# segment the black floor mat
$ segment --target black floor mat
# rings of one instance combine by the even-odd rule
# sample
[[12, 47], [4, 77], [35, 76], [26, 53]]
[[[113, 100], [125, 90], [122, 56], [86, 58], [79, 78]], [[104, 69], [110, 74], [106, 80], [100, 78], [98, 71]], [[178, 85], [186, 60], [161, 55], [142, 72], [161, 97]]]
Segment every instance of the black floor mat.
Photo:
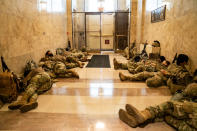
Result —
[[91, 59], [86, 67], [87, 68], [110, 68], [110, 66], [109, 55], [93, 55]]

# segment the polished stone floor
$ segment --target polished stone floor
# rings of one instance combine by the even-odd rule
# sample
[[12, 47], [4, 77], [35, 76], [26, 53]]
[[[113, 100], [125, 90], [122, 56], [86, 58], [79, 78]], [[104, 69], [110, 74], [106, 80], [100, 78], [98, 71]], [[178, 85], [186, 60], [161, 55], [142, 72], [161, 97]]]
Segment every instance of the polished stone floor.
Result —
[[80, 79], [60, 79], [53, 85], [52, 89], [44, 94], [39, 96], [38, 101], [39, 105], [37, 109], [31, 111], [23, 114], [18, 111], [9, 111], [6, 104], [0, 111], [0, 130], [10, 130], [45, 131], [173, 131], [173, 129], [163, 122], [159, 123], [150, 124], [142, 128], [131, 128], [119, 120], [118, 115], [118, 111], [120, 108], [124, 108], [125, 104], [129, 103], [135, 106], [139, 109], [143, 109], [148, 106], [158, 104], [170, 99], [170, 93], [166, 87], [162, 87], [155, 89], [148, 88], [145, 83], [127, 82], [121, 82], [118, 75], [120, 71], [125, 73], [129, 72], [125, 70], [113, 70], [113, 58], [116, 57], [119, 61], [126, 62], [125, 58], [118, 54], [115, 54], [111, 52], [104, 52], [101, 54], [109, 54], [110, 60], [111, 68], [80, 68], [74, 69], [80, 74]]

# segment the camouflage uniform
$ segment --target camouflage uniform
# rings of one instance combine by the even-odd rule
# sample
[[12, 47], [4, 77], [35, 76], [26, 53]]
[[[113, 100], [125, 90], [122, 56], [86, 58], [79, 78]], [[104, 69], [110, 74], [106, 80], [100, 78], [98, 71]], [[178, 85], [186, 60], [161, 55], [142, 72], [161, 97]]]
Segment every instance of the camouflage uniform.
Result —
[[[184, 131], [196, 131], [197, 129], [197, 101], [192, 101], [192, 97], [195, 97], [193, 96], [191, 97], [188, 95], [196, 93], [195, 94], [196, 97], [197, 95], [197, 89], [193, 89], [196, 88], [197, 88], [197, 83], [193, 83], [189, 85], [188, 85], [184, 92], [180, 94], [175, 94], [170, 101], [165, 102], [157, 106], [153, 106], [146, 108], [151, 114], [151, 118], [149, 119], [153, 119], [157, 121], [158, 119], [155, 118], [160, 118], [159, 120], [165, 119], [166, 122], [170, 125], [174, 127], [179, 130]], [[177, 99], [176, 96], [178, 95], [180, 95], [182, 96]]]
[[70, 54], [71, 57], [75, 57], [76, 58], [80, 61], [85, 62], [87, 61], [87, 53], [83, 52], [78, 52]]
[[64, 51], [66, 50], [62, 51], [61, 49], [61, 52], [59, 48], [58, 50], [56, 51], [60, 53], [57, 54], [67, 57], [70, 56], [68, 57], [73, 57], [79, 61], [84, 62], [88, 61], [87, 60], [87, 57], [88, 53], [86, 52], [79, 51], [75, 49], [74, 49], [71, 51]]
[[[184, 68], [175, 64], [173, 64], [169, 66], [167, 70], [168, 74], [165, 75], [161, 72], [148, 72], [146, 71], [129, 76], [124, 76], [121, 72], [120, 75], [120, 79], [124, 81], [124, 80], [135, 81], [146, 81], [147, 86], [152, 87], [158, 87], [166, 84], [168, 85], [170, 89], [172, 94], [175, 93], [176, 90], [181, 88], [182, 89], [180, 90], [185, 89], [180, 87], [184, 87], [191, 82], [191, 76], [190, 76], [188, 71]], [[171, 80], [171, 78], [172, 78], [176, 77], [177, 80], [178, 80], [175, 85]], [[167, 68], [163, 66], [163, 69]]]
[[128, 69], [130, 73], [135, 74], [136, 73], [145, 71], [150, 72], [154, 72], [158, 71], [156, 67], [159, 67], [157, 66], [162, 65], [160, 64], [156, 61], [150, 60], [148, 60], [145, 62], [142, 61], [135, 64], [128, 64]]
[[196, 131], [197, 129], [197, 98], [197, 83], [193, 83], [189, 85], [188, 85], [185, 90], [181, 93], [176, 94], [168, 101], [156, 106], [151, 106], [147, 108], [144, 110], [140, 111], [133, 106], [128, 104], [126, 106], [126, 111], [120, 109], [119, 114], [120, 119], [132, 127], [135, 127], [143, 123], [147, 122], [152, 121], [156, 122], [165, 120], [166, 123], [172, 126], [176, 129], [180, 131]]
[[127, 58], [129, 58], [129, 47], [126, 47], [124, 50], [123, 56]]
[[179, 66], [175, 64], [172, 64], [172, 66], [170, 66], [168, 70], [170, 74], [170, 77], [167, 82], [167, 86], [168, 86], [172, 94], [173, 94], [178, 90], [184, 90], [187, 85], [192, 82], [192, 77], [189, 71], [184, 67]]
[[66, 66], [67, 70], [68, 69], [79, 67], [82, 67], [83, 66], [82, 63], [81, 63], [77, 60], [78, 59], [72, 56], [67, 56], [67, 57], [59, 55], [57, 55], [55, 56], [51, 58], [49, 58], [53, 61], [58, 61], [63, 62]]
[[161, 69], [165, 67], [161, 65], [163, 64], [160, 64], [159, 62], [151, 60], [146, 60], [146, 62], [142, 61], [136, 63], [133, 59], [132, 59], [127, 62], [129, 63], [118, 63], [118, 68], [122, 69], [127, 70], [131, 73], [134, 74], [145, 71], [151, 72], [155, 72], [160, 70]]
[[61, 78], [70, 78], [74, 77], [79, 78], [79, 75], [74, 71], [66, 69], [66, 68], [65, 64], [61, 62], [57, 62], [54, 66], [54, 70], [53, 70], [56, 76], [56, 77]]
[[[40, 63], [40, 67], [41, 65], [44, 69], [44, 70], [48, 72], [52, 78], [70, 78], [74, 77], [79, 78], [78, 74], [74, 71], [72, 70], [66, 69], [66, 66], [63, 62], [59, 61], [47, 61]], [[72, 66], [71, 63], [70, 66]]]
[[50, 77], [49, 74], [44, 71], [40, 68], [37, 68], [30, 72], [24, 80], [24, 86], [26, 86], [25, 92], [20, 100], [17, 101], [9, 105], [9, 109], [16, 109], [20, 108], [21, 112], [25, 112], [35, 108], [38, 106], [37, 99], [39, 94], [41, 94], [48, 90], [52, 87], [52, 82]]

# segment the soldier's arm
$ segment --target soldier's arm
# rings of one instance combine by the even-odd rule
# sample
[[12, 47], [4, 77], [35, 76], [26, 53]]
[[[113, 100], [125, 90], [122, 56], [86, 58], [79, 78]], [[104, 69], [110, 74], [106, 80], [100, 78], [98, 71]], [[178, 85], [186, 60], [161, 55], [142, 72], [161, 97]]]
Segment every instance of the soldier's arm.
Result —
[[36, 74], [40, 72], [41, 68], [38, 68], [33, 70], [24, 78], [23, 83], [23, 85], [26, 86], [29, 80], [31, 80], [32, 77], [36, 75]]

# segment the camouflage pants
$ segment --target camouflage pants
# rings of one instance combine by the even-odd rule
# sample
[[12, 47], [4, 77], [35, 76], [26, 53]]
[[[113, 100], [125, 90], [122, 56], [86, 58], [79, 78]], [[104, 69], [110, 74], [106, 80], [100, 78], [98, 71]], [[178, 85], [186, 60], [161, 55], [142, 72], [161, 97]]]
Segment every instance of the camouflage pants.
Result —
[[128, 70], [128, 64], [126, 63], [120, 63], [119, 68], [124, 70]]
[[61, 78], [72, 78], [75, 73], [74, 71], [66, 69], [66, 68], [65, 64], [64, 64], [60, 62], [58, 62], [54, 67], [54, 72], [56, 76], [56, 77]]
[[77, 59], [77, 58], [70, 56], [66, 58], [66, 63], [65, 64], [67, 69], [76, 68], [76, 67], [80, 67], [80, 63]]
[[149, 72], [143, 71], [145, 72], [141, 72], [130, 76], [127, 76], [130, 81], [144, 81], [148, 79], [149, 78], [153, 77], [155, 74], [154, 72]]
[[86, 56], [82, 53], [73, 53], [70, 55], [76, 58], [80, 59]]
[[178, 130], [183, 131], [196, 131], [197, 129], [197, 103], [185, 101], [186, 102], [168, 101], [156, 106], [152, 106], [145, 109], [148, 110], [149, 110], [151, 114], [152, 118], [150, 119], [157, 121], [158, 119], [160, 120], [164, 120], [170, 125], [174, 127]]
[[167, 78], [163, 76], [160, 72], [158, 72], [156, 73], [155, 74], [153, 77], [147, 79], [146, 82], [147, 86], [150, 87], [159, 87], [163, 85], [166, 85]]
[[167, 84], [168, 88], [169, 87], [171, 94], [176, 94], [174, 93], [178, 90], [184, 90], [185, 88], [185, 86], [174, 84], [171, 79], [168, 79]]
[[74, 68], [79, 67], [79, 64], [75, 63], [65, 63], [65, 65], [67, 69], [71, 69]]
[[79, 63], [77, 59], [75, 57], [69, 56], [67, 57], [66, 58], [66, 62], [71, 63]]
[[130, 76], [127, 76], [130, 81], [146, 81], [147, 86], [150, 87], [158, 87], [164, 85], [165, 81], [163, 76], [156, 72], [151, 72], [143, 71], [145, 72], [141, 72]]
[[119, 63], [119, 68], [125, 70], [130, 70], [128, 69], [132, 70], [134, 68], [133, 64], [135, 63], [130, 61], [129, 61], [126, 63]]
[[140, 65], [136, 67], [135, 67], [131, 65], [131, 67], [129, 64], [128, 69], [128, 71], [133, 74], [134, 74], [145, 71], [145, 70], [144, 66]]
[[38, 96], [38, 95], [43, 93], [51, 88], [52, 84], [50, 77], [46, 72], [43, 72], [38, 74], [32, 78], [29, 84], [25, 90], [25, 94], [24, 95], [28, 96], [28, 99], [32, 99], [37, 100]]
[[156, 71], [155, 67], [148, 65], [138, 64], [140, 65], [134, 66], [130, 65], [132, 66], [128, 66], [128, 68], [129, 72], [133, 74], [145, 71], [150, 72], [155, 72]]

